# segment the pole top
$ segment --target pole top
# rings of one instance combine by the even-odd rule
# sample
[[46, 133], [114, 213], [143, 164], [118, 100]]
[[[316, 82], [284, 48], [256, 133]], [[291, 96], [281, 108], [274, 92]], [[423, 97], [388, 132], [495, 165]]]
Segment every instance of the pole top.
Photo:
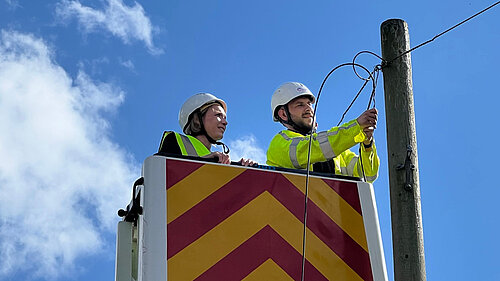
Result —
[[406, 22], [402, 19], [398, 19], [394, 18], [396, 19], [388, 19], [383, 22], [382, 25], [391, 24], [400, 24], [401, 22], [405, 23]]
[[390, 30], [391, 28], [395, 30], [406, 30], [408, 27], [407, 23], [402, 19], [388, 19], [383, 22], [380, 27], [382, 32], [383, 33], [384, 33], [383, 30]]
[[[394, 57], [409, 49], [409, 37], [408, 24], [404, 20], [400, 19], [388, 19], [382, 23], [380, 27], [381, 35], [381, 40], [383, 45], [391, 41], [397, 42], [401, 42], [403, 44], [397, 44], [400, 50], [392, 54], [385, 54], [390, 56], [389, 57], [382, 56], [386, 59]], [[383, 47], [382, 50], [383, 56], [385, 48], [387, 52], [389, 49]]]

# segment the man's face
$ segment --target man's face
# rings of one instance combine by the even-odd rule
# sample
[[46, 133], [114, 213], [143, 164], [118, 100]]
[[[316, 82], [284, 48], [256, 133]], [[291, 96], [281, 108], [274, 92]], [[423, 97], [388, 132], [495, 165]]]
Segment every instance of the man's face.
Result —
[[203, 117], [203, 122], [205, 129], [207, 133], [212, 139], [217, 140], [222, 139], [227, 125], [228, 124], [226, 120], [226, 114], [223, 108], [219, 104], [215, 104], [210, 106], [207, 111]]
[[314, 122], [313, 119], [313, 109], [311, 100], [307, 97], [298, 97], [288, 103], [288, 108], [291, 115], [290, 117], [297, 125], [302, 126], [310, 130], [312, 127]]

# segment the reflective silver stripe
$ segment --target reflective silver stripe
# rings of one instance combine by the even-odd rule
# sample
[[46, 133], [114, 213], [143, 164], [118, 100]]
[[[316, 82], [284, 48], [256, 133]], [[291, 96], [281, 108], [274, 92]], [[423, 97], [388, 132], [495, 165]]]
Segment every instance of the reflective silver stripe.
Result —
[[291, 140], [291, 138], [287, 136], [284, 132], [281, 131], [279, 134], [287, 141]]
[[339, 127], [339, 131], [341, 129], [348, 129], [357, 125], [357, 124], [358, 123], [354, 122], [352, 123], [346, 127]]
[[193, 145], [188, 137], [184, 135], [180, 135], [182, 142], [186, 150], [187, 154], [187, 155], [192, 156], [198, 156], [197, 152]]
[[327, 136], [337, 135], [340, 130], [344, 130], [349, 129], [357, 125], [356, 122], [353, 122], [353, 123], [347, 126], [342, 127], [338, 127], [338, 130], [329, 132], [327, 132]]
[[317, 134], [317, 140], [319, 143], [320, 148], [326, 160], [334, 158], [336, 156], [329, 142], [328, 138], [328, 134], [326, 131], [322, 131]]
[[346, 127], [338, 127], [340, 128], [336, 131], [330, 132], [327, 134], [330, 136], [335, 135], [341, 130], [346, 130], [351, 128], [355, 126], [356, 126], [356, 122], [353, 122], [352, 124]]
[[298, 161], [297, 154], [297, 147], [300, 142], [300, 141], [304, 138], [300, 137], [291, 138], [282, 131], [279, 133], [286, 141], [290, 141], [291, 140], [292, 142], [289, 148], [289, 156], [291, 161], [293, 165], [296, 169], [300, 169], [302, 168], [299, 163]]
[[372, 182], [376, 180], [378, 176], [376, 175], [374, 176], [366, 176], [366, 180], [369, 182]]
[[[356, 156], [354, 157], [353, 157], [347, 166], [347, 169], [348, 175], [353, 175], [354, 169], [355, 166], [359, 158]], [[359, 169], [358, 170], [359, 172]]]
[[297, 154], [297, 147], [301, 139], [302, 138], [293, 138], [289, 150], [289, 156], [291, 161], [293, 165], [296, 169], [300, 169], [302, 168], [299, 163], [298, 161]]
[[[317, 133], [319, 139], [320, 135], [321, 134], [325, 134], [327, 137], [338, 134], [339, 131], [349, 129], [357, 125], [357, 124], [358, 123], [354, 122], [347, 126], [344, 126], [338, 127], [338, 130], [329, 132], [328, 131], [324, 131]], [[292, 139], [282, 131], [278, 133], [288, 141]], [[303, 137], [306, 138], [308, 137]]]
[[346, 167], [342, 167], [341, 165], [340, 170], [342, 175], [349, 175], [347, 171], [347, 168]]

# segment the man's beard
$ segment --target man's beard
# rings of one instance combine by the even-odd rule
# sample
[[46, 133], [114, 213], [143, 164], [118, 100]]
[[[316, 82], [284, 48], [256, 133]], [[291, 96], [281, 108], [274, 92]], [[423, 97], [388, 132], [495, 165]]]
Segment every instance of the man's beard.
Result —
[[[294, 126], [293, 126], [296, 131], [304, 135], [310, 134], [313, 127], [313, 124], [307, 124], [301, 117], [299, 120], [295, 120], [293, 117], [291, 118], [294, 124]], [[315, 123], [313, 122], [312, 122], [310, 123]]]

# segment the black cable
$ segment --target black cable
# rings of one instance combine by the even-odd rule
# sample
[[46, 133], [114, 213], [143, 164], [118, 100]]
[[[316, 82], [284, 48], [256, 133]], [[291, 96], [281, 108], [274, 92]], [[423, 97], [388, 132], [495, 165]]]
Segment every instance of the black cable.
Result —
[[[372, 100], [373, 100], [373, 109], [375, 106], [375, 92], [381, 68], [383, 67], [380, 65], [376, 65], [373, 70], [372, 74], [375, 74], [374, 84], [367, 108], [367, 110], [370, 109]], [[361, 146], [365, 144], [361, 143], [359, 145], [359, 156], [362, 174], [364, 182], [367, 182], [363, 162], [362, 152], [362, 148]], [[373, 135], [372, 137], [372, 143], [373, 141]]]
[[[372, 101], [373, 99], [374, 105], [373, 107], [375, 107], [375, 92], [376, 86], [381, 68], [381, 65], [376, 65], [373, 70], [370, 74], [369, 78], [364, 78], [358, 75], [355, 69], [354, 61], [353, 63], [353, 69], [356, 74], [360, 79], [365, 81], [364, 83], [356, 95], [342, 115], [340, 120], [337, 125], [338, 126], [340, 125], [343, 120], [344, 120], [345, 116], [359, 96], [368, 82], [371, 80], [372, 82], [372, 92], [370, 96], [369, 102], [367, 110], [369, 109]], [[368, 51], [364, 51], [359, 53], [354, 57], [356, 58], [359, 54], [364, 52], [368, 52], [380, 58], [379, 56], [375, 54]], [[375, 74], [375, 78], [373, 78], [374, 76]]]
[[372, 92], [370, 96], [369, 102], [367, 108], [367, 110], [370, 109], [372, 101], [373, 101], [373, 109], [375, 106], [375, 99], [376, 89], [380, 72], [382, 68], [382, 65], [380, 64], [375, 66], [373, 71], [372, 74], [373, 75], [375, 76], [373, 83]]
[[338, 69], [342, 67], [347, 66], [359, 67], [366, 71], [369, 75], [369, 80], [374, 81], [372, 73], [365, 67], [361, 65], [354, 63], [344, 63], [339, 65], [334, 68], [327, 74], [322, 83], [315, 101], [315, 105], [313, 113], [313, 125], [310, 132], [309, 137], [308, 154], [306, 170], [306, 183], [305, 187], [304, 208], [304, 216], [302, 250], [302, 261], [301, 276], [301, 280], [304, 281], [305, 273], [305, 260], [306, 240], [307, 218], [308, 192], [309, 187], [310, 165], [310, 160], [312, 141], [312, 135], [315, 127], [317, 107], [319, 103], [319, 99], [324, 85], [331, 74]]
[[[359, 55], [366, 53], [370, 54], [378, 58], [382, 61], [382, 65], [386, 63], [386, 61], [380, 56], [373, 52], [365, 50], [366, 51], [361, 51], [356, 54], [353, 58], [353, 59], [352, 63], [354, 64], [356, 59]], [[359, 75], [356, 70], [354, 65], [353, 66], [353, 70], [357, 77], [361, 79], [367, 81], [365, 80], [370, 80], [370, 76], [369, 78], [364, 78]]]
[[497, 2], [484, 9], [477, 13], [462, 21], [457, 24], [438, 34], [431, 39], [424, 42], [406, 51], [392, 59], [387, 62], [387, 64], [391, 64], [390, 63], [406, 54], [410, 53], [416, 49], [421, 47], [433, 41], [439, 37], [443, 35], [461, 25], [475, 17], [481, 14], [499, 4], [500, 4], [500, 1], [497, 1]]
[[341, 118], [338, 123], [337, 126], [339, 126], [343, 120], [344, 120], [345, 116], [352, 106], [357, 99], [364, 88], [370, 80], [368, 79], [366, 79], [362, 86], [356, 95], [342, 115]]

